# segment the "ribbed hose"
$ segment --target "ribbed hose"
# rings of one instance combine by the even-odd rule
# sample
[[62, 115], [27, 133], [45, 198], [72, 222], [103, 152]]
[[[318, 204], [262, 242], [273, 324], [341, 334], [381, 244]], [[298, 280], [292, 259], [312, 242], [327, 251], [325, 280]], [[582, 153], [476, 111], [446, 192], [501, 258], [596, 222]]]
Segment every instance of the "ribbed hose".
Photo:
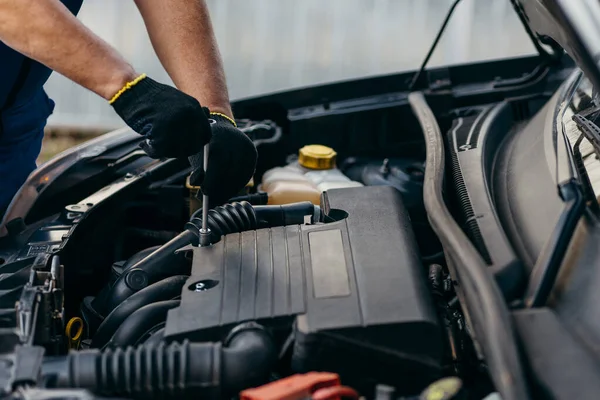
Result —
[[[305, 223], [305, 217], [310, 217], [311, 223], [321, 222], [323, 218], [320, 207], [314, 205], [310, 202], [301, 202], [283, 205], [253, 206], [248, 202], [244, 201], [237, 203], [225, 204], [209, 211], [208, 216], [208, 226], [212, 232], [211, 239], [213, 243], [218, 242], [223, 235], [257, 229], [269, 227], [292, 225]], [[191, 221], [186, 224], [186, 229], [191, 231], [198, 232], [202, 225], [201, 211], [200, 210], [192, 216]]]
[[237, 328], [230, 336], [223, 346], [219, 343], [191, 343], [185, 340], [182, 344], [174, 343], [167, 346], [163, 343], [153, 346], [144, 345], [134, 348], [101, 351], [91, 350], [72, 352], [66, 357], [50, 359], [44, 363], [43, 376], [56, 387], [87, 389], [98, 395], [139, 399], [219, 399], [237, 395], [241, 390], [265, 383], [276, 361], [276, 349], [269, 335], [258, 324], [246, 324]]
[[[209, 210], [207, 224], [212, 233], [211, 238], [213, 243], [219, 241], [222, 236], [227, 234], [257, 229], [258, 225], [258, 219], [255, 211], [252, 205], [248, 202], [242, 201], [243, 202], [227, 204]], [[202, 224], [201, 214], [195, 214], [192, 218], [186, 225], [186, 229], [198, 231]]]

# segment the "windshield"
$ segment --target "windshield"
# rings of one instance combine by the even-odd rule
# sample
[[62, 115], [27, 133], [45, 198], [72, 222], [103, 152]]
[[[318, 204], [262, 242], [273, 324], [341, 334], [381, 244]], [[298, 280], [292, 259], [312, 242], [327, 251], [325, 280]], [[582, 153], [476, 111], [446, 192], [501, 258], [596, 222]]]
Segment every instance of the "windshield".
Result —
[[[453, 0], [312, 0], [292, 1], [270, 0], [207, 0], [225, 66], [231, 98], [235, 99], [315, 84], [418, 69]], [[428, 67], [534, 54], [534, 49], [508, 0], [463, 0], [459, 5]], [[86, 25], [117, 48], [138, 69], [163, 82], [171, 82], [154, 54], [146, 33], [143, 22], [132, 1], [112, 0], [86, 0], [79, 17]], [[46, 87], [58, 106], [50, 121], [50, 125], [121, 126], [120, 121], [105, 102], [55, 73]]]

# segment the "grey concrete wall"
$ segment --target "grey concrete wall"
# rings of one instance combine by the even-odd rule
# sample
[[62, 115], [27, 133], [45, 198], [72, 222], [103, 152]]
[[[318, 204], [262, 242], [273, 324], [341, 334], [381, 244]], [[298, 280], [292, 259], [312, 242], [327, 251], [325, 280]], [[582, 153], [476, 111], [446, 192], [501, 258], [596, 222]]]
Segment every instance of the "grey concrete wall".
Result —
[[[224, 60], [231, 98], [237, 98], [313, 84], [395, 72], [416, 68], [420, 63], [442, 22], [452, 0], [208, 0], [217, 37]], [[444, 37], [432, 59], [431, 65], [455, 64], [479, 60], [502, 58], [533, 53], [533, 49], [508, 0], [464, 0], [459, 5]], [[171, 83], [153, 52], [142, 21], [132, 0], [86, 0], [79, 18], [94, 31], [117, 48], [136, 68], [163, 82]], [[58, 104], [49, 124], [88, 127], [99, 126], [114, 127], [122, 124], [111, 108], [101, 99], [55, 73], [45, 87]]]

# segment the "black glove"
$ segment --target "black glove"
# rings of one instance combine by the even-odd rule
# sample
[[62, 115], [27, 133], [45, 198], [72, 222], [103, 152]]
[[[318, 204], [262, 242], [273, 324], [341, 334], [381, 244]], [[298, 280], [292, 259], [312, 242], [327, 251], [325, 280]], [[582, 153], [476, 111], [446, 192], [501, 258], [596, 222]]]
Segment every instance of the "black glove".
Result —
[[226, 118], [214, 114], [209, 117], [215, 121], [212, 125], [212, 138], [210, 143], [208, 167], [205, 175], [203, 168], [203, 151], [188, 158], [193, 170], [190, 180], [191, 185], [200, 186], [203, 193], [209, 196], [209, 202], [211, 208], [222, 204], [235, 195], [246, 185], [254, 174], [257, 158], [257, 151], [252, 141], [230, 121]]
[[128, 126], [147, 139], [139, 146], [152, 158], [183, 158], [201, 151], [203, 145], [211, 139], [211, 131], [208, 119], [208, 109], [202, 107], [196, 99], [170, 86], [164, 85], [146, 77], [122, 93], [112, 104], [115, 110]]

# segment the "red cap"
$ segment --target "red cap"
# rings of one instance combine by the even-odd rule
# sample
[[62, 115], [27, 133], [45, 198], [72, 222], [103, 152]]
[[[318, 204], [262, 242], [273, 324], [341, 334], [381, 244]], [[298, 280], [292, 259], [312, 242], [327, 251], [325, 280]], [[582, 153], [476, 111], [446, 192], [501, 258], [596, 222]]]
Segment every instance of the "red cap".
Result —
[[310, 372], [305, 374], [297, 374], [256, 388], [244, 390], [240, 394], [240, 400], [297, 400], [311, 398], [312, 393], [319, 389], [335, 386], [341, 386], [339, 375], [333, 373], [321, 372]]

